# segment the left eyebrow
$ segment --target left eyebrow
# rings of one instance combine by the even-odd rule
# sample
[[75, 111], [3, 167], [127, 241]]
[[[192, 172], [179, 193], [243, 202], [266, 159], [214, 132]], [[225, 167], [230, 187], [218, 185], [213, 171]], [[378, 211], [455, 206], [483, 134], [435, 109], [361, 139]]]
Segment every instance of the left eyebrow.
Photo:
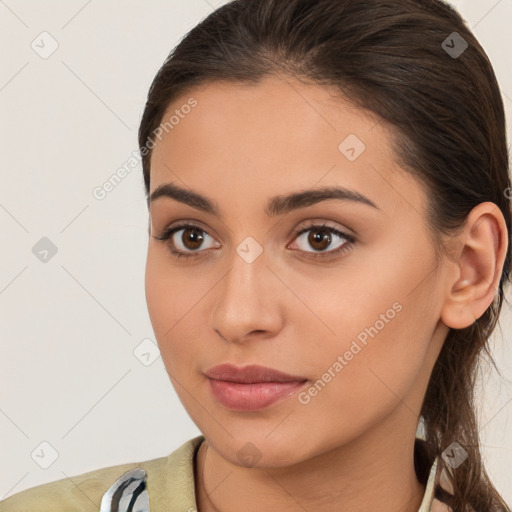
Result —
[[[269, 200], [265, 209], [266, 216], [275, 217], [298, 209], [307, 207], [327, 200], [350, 201], [361, 203], [376, 209], [380, 209], [375, 203], [365, 196], [356, 191], [342, 187], [334, 186], [328, 186], [320, 188], [312, 189], [273, 197]], [[151, 194], [148, 200], [148, 206], [153, 202], [162, 197], [170, 198], [188, 205], [196, 209], [221, 218], [218, 204], [205, 196], [191, 190], [181, 188], [173, 183], [166, 183], [157, 187]]]
[[375, 203], [365, 196], [356, 191], [344, 187], [332, 186], [328, 186], [274, 197], [270, 199], [264, 212], [270, 217], [282, 215], [294, 210], [307, 207], [327, 200], [350, 201], [361, 203], [376, 209], [380, 209]]

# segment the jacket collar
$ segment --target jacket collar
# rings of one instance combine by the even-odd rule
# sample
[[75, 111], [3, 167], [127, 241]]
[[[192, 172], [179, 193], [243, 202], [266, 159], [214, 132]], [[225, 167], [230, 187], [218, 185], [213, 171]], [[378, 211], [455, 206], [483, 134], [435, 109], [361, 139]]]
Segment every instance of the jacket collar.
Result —
[[[169, 455], [160, 459], [155, 459], [153, 464], [142, 463], [139, 465], [147, 471], [145, 482], [149, 495], [151, 506], [151, 511], [165, 510], [169, 512], [192, 512], [197, 511], [194, 469], [197, 451], [205, 436], [200, 435], [187, 441]], [[439, 457], [437, 457], [431, 466], [429, 472], [424, 495], [418, 512], [452, 512], [449, 507], [435, 498], [435, 491], [438, 485], [438, 474]]]

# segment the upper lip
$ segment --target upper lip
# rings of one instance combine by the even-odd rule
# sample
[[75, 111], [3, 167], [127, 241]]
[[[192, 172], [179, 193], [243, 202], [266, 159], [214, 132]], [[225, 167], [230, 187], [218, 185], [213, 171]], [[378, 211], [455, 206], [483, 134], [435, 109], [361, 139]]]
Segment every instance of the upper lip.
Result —
[[307, 380], [306, 378], [287, 374], [275, 369], [258, 365], [249, 365], [242, 367], [238, 367], [232, 364], [227, 363], [215, 366], [204, 372], [210, 379], [249, 384], [251, 383], [270, 382], [299, 382]]

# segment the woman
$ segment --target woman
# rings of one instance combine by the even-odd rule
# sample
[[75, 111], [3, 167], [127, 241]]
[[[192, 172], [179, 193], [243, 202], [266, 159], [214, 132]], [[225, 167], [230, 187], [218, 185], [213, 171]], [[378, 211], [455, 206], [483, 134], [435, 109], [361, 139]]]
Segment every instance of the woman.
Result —
[[0, 510], [93, 510], [94, 503], [103, 511], [262, 511], [266, 510], [381, 511], [510, 511], [487, 475], [480, 454], [472, 387], [478, 361], [496, 324], [510, 272], [510, 187], [504, 113], [497, 81], [486, 54], [456, 11], [439, 0], [234, 0], [211, 14], [182, 40], [162, 66], [151, 87], [138, 134], [150, 217], [146, 280], [148, 310], [166, 369], [183, 405], [202, 433], [166, 457], [98, 470], [21, 492], [0, 504]]

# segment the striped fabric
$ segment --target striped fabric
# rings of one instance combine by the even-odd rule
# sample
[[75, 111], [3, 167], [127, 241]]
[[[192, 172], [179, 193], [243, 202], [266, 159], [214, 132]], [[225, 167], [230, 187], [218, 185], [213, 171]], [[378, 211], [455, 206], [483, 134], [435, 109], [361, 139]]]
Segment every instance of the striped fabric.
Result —
[[146, 479], [147, 475], [145, 470], [141, 468], [136, 468], [130, 470], [117, 479], [102, 497], [100, 512], [150, 512], [149, 494], [147, 490]]

